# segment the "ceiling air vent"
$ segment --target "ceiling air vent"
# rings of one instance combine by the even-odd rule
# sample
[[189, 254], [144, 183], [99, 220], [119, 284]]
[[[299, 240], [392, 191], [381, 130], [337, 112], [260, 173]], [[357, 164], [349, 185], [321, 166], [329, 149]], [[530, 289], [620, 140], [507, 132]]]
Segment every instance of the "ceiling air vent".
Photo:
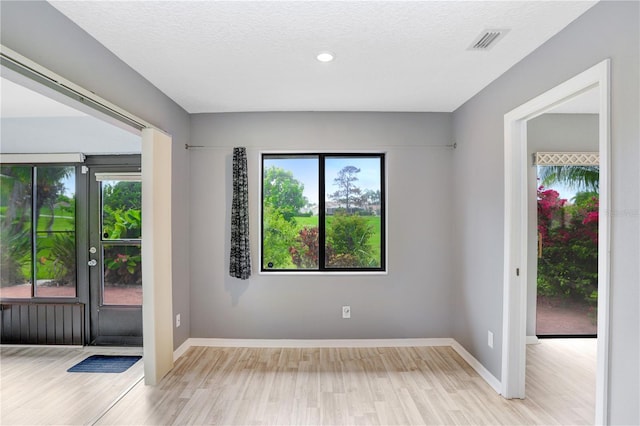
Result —
[[508, 29], [489, 29], [482, 32], [471, 45], [468, 50], [488, 50], [494, 47], [497, 42], [506, 35], [509, 31]]

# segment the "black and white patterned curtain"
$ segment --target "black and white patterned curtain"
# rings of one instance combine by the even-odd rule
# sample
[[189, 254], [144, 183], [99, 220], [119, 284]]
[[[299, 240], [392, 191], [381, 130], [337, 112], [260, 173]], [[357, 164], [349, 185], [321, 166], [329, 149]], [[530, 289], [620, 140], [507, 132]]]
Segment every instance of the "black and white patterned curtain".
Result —
[[236, 147], [233, 151], [233, 196], [231, 218], [231, 239], [230, 262], [230, 276], [244, 280], [250, 278], [251, 272], [249, 232], [248, 189], [246, 149], [243, 147]]

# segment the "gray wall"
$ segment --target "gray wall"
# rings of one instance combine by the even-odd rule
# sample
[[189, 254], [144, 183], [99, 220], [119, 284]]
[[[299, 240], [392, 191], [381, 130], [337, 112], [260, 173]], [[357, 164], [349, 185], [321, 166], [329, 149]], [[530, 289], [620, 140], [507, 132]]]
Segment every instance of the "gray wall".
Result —
[[[527, 124], [527, 143], [528, 159], [536, 152], [598, 152], [598, 122], [599, 118], [597, 114], [545, 114], [531, 120]], [[537, 180], [537, 169], [534, 165], [528, 169], [528, 250], [527, 303], [527, 336], [535, 336], [536, 330], [537, 270], [537, 188], [540, 184]]]
[[134, 134], [92, 117], [46, 117], [2, 118], [0, 126], [0, 153], [54, 153], [79, 152], [87, 154], [112, 154], [141, 153], [141, 136]]
[[26, 2], [2, 1], [1, 6], [1, 40], [4, 45], [75, 83], [168, 132], [173, 136], [173, 210], [172, 214], [173, 226], [173, 308], [175, 313], [182, 313], [182, 326], [174, 331], [174, 346], [178, 346], [189, 337], [189, 264], [188, 242], [189, 216], [187, 210], [181, 207], [189, 204], [188, 180], [189, 158], [183, 146], [189, 141], [189, 116], [184, 110], [72, 22], [47, 3], [42, 1]]
[[[454, 256], [457, 266], [454, 270], [453, 291], [454, 311], [453, 336], [498, 378], [501, 373], [502, 319], [504, 189], [503, 120], [504, 114], [551, 88], [607, 58], [611, 58], [611, 132], [612, 162], [611, 306], [609, 372], [609, 420], [616, 424], [640, 424], [638, 405], [640, 399], [639, 380], [640, 297], [638, 260], [640, 256], [639, 241], [639, 118], [639, 28], [640, 2], [605, 2], [597, 4], [565, 29], [508, 71], [454, 113], [454, 133], [458, 146], [454, 158]], [[486, 343], [488, 328], [496, 334], [494, 349], [489, 349]]]
[[[451, 206], [451, 160], [455, 152], [443, 145], [451, 144], [451, 114], [443, 113], [235, 113], [231, 114], [201, 114], [192, 116], [191, 143], [212, 148], [191, 150], [191, 248], [191, 337], [246, 338], [430, 338], [450, 336]], [[387, 151], [388, 211], [388, 275], [260, 275], [258, 254], [259, 150], [327, 151], [378, 150]], [[232, 150], [233, 146], [246, 146], [248, 150], [251, 243], [254, 276], [244, 282], [228, 276], [231, 169]], [[341, 318], [341, 305], [351, 305], [352, 317], [348, 321]]]

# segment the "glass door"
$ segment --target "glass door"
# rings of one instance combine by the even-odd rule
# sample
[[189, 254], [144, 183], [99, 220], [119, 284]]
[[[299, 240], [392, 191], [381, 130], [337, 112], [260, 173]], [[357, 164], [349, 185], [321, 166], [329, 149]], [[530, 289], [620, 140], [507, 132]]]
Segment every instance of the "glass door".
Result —
[[141, 180], [138, 168], [132, 170], [95, 167], [91, 169], [90, 196], [90, 232], [89, 263], [90, 269], [91, 331], [91, 344], [142, 346], [142, 291], [141, 224], [142, 219], [141, 202]]

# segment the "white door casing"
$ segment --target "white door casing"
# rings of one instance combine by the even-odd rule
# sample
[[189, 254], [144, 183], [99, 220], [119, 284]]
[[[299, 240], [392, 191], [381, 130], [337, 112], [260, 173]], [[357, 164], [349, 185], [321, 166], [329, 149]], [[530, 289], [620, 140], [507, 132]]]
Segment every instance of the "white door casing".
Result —
[[526, 340], [527, 219], [527, 122], [593, 88], [599, 89], [599, 137], [600, 171], [598, 270], [598, 329], [596, 383], [596, 424], [605, 424], [607, 420], [607, 399], [609, 299], [609, 284], [610, 206], [610, 94], [610, 60], [607, 59], [507, 113], [504, 117], [505, 197], [503, 320], [502, 377], [502, 395], [506, 398], [525, 398]]

